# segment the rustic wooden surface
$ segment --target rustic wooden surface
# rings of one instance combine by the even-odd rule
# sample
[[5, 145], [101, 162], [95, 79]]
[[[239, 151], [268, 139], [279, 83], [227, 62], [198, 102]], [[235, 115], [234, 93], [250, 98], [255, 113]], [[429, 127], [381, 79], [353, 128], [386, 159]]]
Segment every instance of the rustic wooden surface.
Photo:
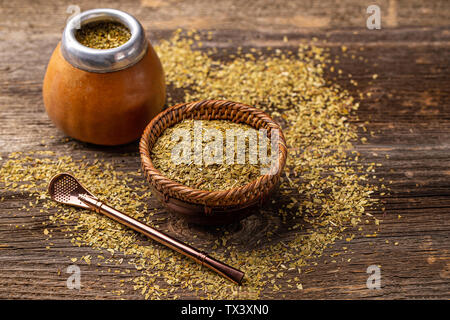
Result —
[[[268, 45], [286, 47], [293, 46], [303, 39], [325, 40], [333, 53], [339, 54], [342, 45], [367, 60], [364, 64], [344, 56], [340, 66], [345, 73], [335, 80], [356, 95], [355, 89], [344, 75], [351, 73], [363, 92], [373, 92], [372, 97], [364, 100], [358, 113], [361, 122], [369, 121], [368, 132], [375, 131], [374, 136], [361, 132], [370, 143], [356, 146], [366, 161], [383, 163], [377, 175], [391, 181], [392, 194], [384, 197], [386, 212], [377, 238], [356, 237], [352, 242], [339, 241], [321, 258], [311, 272], [302, 276], [303, 291], [286, 291], [267, 297], [292, 299], [403, 298], [450, 298], [450, 105], [450, 6], [448, 1], [377, 1], [382, 10], [382, 30], [370, 31], [365, 28], [365, 7], [373, 2], [346, 0], [336, 5], [334, 1], [240, 1], [226, 0], [215, 3], [208, 1], [145, 0], [141, 1], [97, 1], [93, 4], [83, 1], [0, 1], [0, 158], [11, 152], [48, 149], [74, 154], [99, 154], [106, 159], [114, 159], [119, 152], [137, 150], [137, 143], [114, 149], [90, 146], [74, 141], [62, 142], [63, 135], [49, 121], [43, 108], [41, 88], [46, 65], [69, 15], [66, 11], [68, 4], [77, 4], [84, 10], [96, 7], [113, 7], [133, 13], [143, 24], [153, 41], [167, 37], [178, 27], [214, 31], [213, 40], [204, 44], [211, 47], [232, 48], [239, 46], [263, 47]], [[0, 298], [51, 299], [116, 299], [111, 291], [117, 289], [118, 280], [134, 276], [103, 272], [102, 267], [83, 265], [83, 290], [67, 290], [65, 269], [72, 262], [66, 257], [93, 254], [90, 247], [73, 247], [60, 231], [54, 233], [52, 249], [47, 251], [42, 222], [47, 219], [47, 213], [31, 212], [36, 218], [30, 219], [31, 213], [19, 211], [13, 215], [5, 212], [22, 206], [28, 199], [12, 198], [13, 194], [0, 190], [7, 200], [0, 204]], [[198, 232], [200, 241], [209, 241], [214, 237], [208, 230], [196, 228], [174, 219], [167, 228], [174, 234]], [[366, 286], [366, 268], [373, 264], [381, 265], [382, 290], [368, 290]], [[234, 232], [254, 237], [263, 224], [256, 216], [252, 223], [244, 222], [229, 228]], [[344, 245], [349, 251], [336, 264], [324, 263], [332, 252], [341, 252]], [[123, 298], [138, 299], [143, 298], [127, 284]], [[125, 162], [130, 169], [139, 168], [139, 159], [130, 156]], [[196, 298], [192, 293], [187, 292], [182, 298]], [[282, 42], [284, 34], [290, 38], [288, 44]], [[372, 80], [371, 74], [379, 74], [378, 79]], [[383, 215], [378, 211], [371, 211], [376, 215]]]

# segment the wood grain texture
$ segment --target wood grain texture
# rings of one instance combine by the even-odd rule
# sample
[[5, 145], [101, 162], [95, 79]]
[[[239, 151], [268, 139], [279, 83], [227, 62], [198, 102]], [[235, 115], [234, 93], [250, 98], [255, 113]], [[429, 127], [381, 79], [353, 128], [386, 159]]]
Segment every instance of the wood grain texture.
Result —
[[[212, 4], [206, 1], [126, 1], [120, 3], [104, 1], [95, 4], [79, 1], [83, 10], [95, 7], [113, 7], [133, 13], [141, 21], [154, 42], [167, 37], [177, 27], [194, 27], [213, 31], [213, 40], [205, 42], [205, 47], [216, 47], [231, 51], [238, 46], [264, 47], [268, 45], [289, 49], [303, 40], [319, 43], [324, 39], [333, 54], [342, 56], [340, 46], [348, 46], [348, 57], [342, 57], [339, 66], [343, 71], [342, 76], [326, 75], [356, 95], [356, 90], [373, 93], [371, 97], [364, 99], [358, 112], [358, 124], [368, 121], [367, 131], [359, 134], [368, 138], [368, 144], [355, 145], [364, 161], [382, 163], [377, 175], [391, 182], [392, 193], [382, 199], [385, 204], [386, 215], [375, 209], [369, 213], [384, 217], [377, 238], [356, 237], [352, 242], [339, 241], [317, 260], [318, 265], [302, 276], [303, 291], [285, 289], [276, 294], [266, 294], [265, 298], [310, 299], [355, 299], [450, 298], [450, 91], [450, 48], [449, 3], [445, 1], [377, 1], [383, 10], [390, 10], [385, 28], [376, 32], [365, 29], [365, 2], [345, 0], [337, 9], [330, 1], [299, 4], [291, 1], [262, 1], [258, 3], [228, 0]], [[137, 151], [137, 142], [114, 149], [83, 144], [76, 141], [62, 142], [63, 135], [52, 125], [44, 111], [41, 92], [45, 68], [51, 53], [59, 39], [67, 16], [66, 9], [70, 1], [53, 4], [43, 1], [8, 1], [0, 0], [0, 158], [11, 152], [49, 149], [76, 157], [97, 155], [123, 166], [124, 170], [136, 170], [140, 165], [138, 157], [119, 157], [120, 153]], [[120, 268], [130, 268], [131, 274], [119, 275], [106, 270], [120, 267], [80, 264], [82, 271], [82, 291], [67, 290], [65, 269], [71, 264], [69, 257], [93, 254], [90, 247], [74, 247], [60, 229], [53, 230], [52, 250], [47, 250], [42, 222], [47, 220], [48, 213], [17, 211], [30, 200], [0, 189], [0, 197], [6, 197], [0, 204], [0, 298], [45, 299], [116, 299], [111, 291], [116, 290], [121, 279], [129, 280], [138, 274], [133, 268], [124, 264]], [[178, 219], [171, 219], [169, 223], [160, 227], [176, 237], [187, 237], [200, 244], [214, 240], [214, 230], [191, 226]], [[238, 224], [225, 227], [250, 248], [267, 223], [259, 217], [252, 216]], [[367, 290], [367, 267], [372, 264], [381, 265], [382, 290]], [[121, 298], [142, 299], [141, 295], [133, 291], [131, 284], [126, 280]], [[341, 251], [344, 246], [349, 250], [331, 263], [330, 254]], [[360, 84], [356, 88], [348, 83], [348, 73]], [[180, 298], [197, 298], [193, 293], [186, 291]], [[150, 205], [159, 206], [155, 199], [149, 199]], [[282, 42], [284, 34], [288, 36], [289, 43]], [[226, 53], [220, 53], [217, 58], [226, 59]], [[364, 60], [351, 59], [352, 53]]]

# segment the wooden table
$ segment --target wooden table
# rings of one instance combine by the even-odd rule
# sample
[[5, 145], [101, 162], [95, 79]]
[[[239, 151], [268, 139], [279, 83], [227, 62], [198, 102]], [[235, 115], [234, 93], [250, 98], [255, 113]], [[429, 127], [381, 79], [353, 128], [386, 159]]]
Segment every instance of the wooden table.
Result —
[[[362, 101], [358, 114], [361, 122], [368, 121], [368, 132], [375, 131], [374, 136], [361, 132], [368, 140], [368, 144], [356, 146], [366, 160], [383, 163], [377, 175], [391, 181], [392, 194], [383, 198], [387, 209], [377, 238], [357, 237], [349, 243], [342, 240], [327, 250], [327, 256], [347, 245], [350, 262], [331, 264], [318, 263], [311, 272], [302, 276], [304, 290], [280, 292], [267, 298], [310, 299], [382, 298], [386, 299], [423, 298], [450, 299], [450, 104], [450, 4], [446, 0], [429, 2], [398, 0], [378, 1], [382, 15], [382, 30], [366, 29], [366, 8], [369, 2], [349, 0], [341, 1], [337, 8], [334, 1], [264, 1], [255, 2], [226, 0], [215, 3], [208, 1], [168, 1], [152, 0], [112, 2], [100, 0], [95, 3], [95, 7], [112, 7], [130, 12], [140, 20], [154, 42], [167, 37], [178, 27], [214, 31], [214, 38], [205, 45], [223, 48], [242, 46], [264, 47], [268, 45], [290, 47], [304, 40], [319, 42], [326, 39], [332, 53], [339, 53], [342, 45], [368, 60], [369, 64], [362, 64], [350, 58], [343, 58], [340, 66], [344, 73], [336, 81], [353, 93], [357, 90], [348, 83], [347, 73], [351, 73], [363, 92], [373, 92], [372, 96]], [[55, 128], [44, 111], [41, 93], [42, 81], [50, 54], [59, 40], [66, 20], [69, 16], [65, 9], [74, 1], [64, 1], [54, 4], [44, 1], [10, 1], [0, 0], [0, 158], [14, 151], [43, 150], [42, 139], [47, 140], [47, 149], [73, 153], [61, 139], [65, 136]], [[45, 249], [42, 221], [47, 219], [47, 213], [18, 211], [13, 215], [5, 213], [12, 208], [19, 208], [29, 200], [18, 195], [13, 200], [8, 193], [8, 200], [0, 203], [0, 298], [43, 299], [69, 299], [118, 298], [110, 292], [116, 288], [119, 276], [101, 272], [97, 266], [83, 265], [83, 290], [67, 290], [65, 269], [71, 263], [67, 256], [79, 256], [92, 253], [91, 247], [74, 247], [67, 238], [55, 236], [52, 250]], [[106, 159], [113, 157], [115, 152], [137, 151], [136, 143], [112, 150], [71, 141], [80, 148], [86, 148]], [[370, 290], [366, 288], [367, 267], [373, 264], [381, 265], [382, 290]], [[132, 284], [127, 282], [122, 298], [141, 299], [142, 295], [132, 290]], [[139, 168], [139, 159], [132, 157], [126, 160], [132, 170]], [[83, 0], [76, 2], [83, 11], [94, 6]], [[185, 298], [197, 298], [192, 293], [186, 292]], [[289, 45], [282, 41], [284, 35], [289, 36]], [[375, 82], [371, 74], [379, 74]], [[6, 191], [0, 189], [0, 198]], [[365, 51], [357, 51], [363, 45]], [[188, 225], [185, 232], [192, 231]]]

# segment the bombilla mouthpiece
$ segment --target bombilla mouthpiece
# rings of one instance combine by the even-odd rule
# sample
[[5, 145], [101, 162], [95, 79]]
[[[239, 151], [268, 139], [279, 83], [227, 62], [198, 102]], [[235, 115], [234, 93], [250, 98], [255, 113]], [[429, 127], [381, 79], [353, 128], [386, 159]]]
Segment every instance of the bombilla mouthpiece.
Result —
[[[148, 44], [143, 27], [138, 20], [129, 14], [119, 10], [111, 9], [93, 9], [81, 13], [71, 18], [68, 22], [63, 32], [61, 43], [61, 52], [66, 61], [75, 67], [90, 72], [101, 73], [105, 73], [117, 71], [127, 68], [135, 64], [141, 60], [147, 52]], [[130, 30], [131, 37], [127, 42], [120, 46], [109, 49], [96, 49], [87, 47], [78, 42], [76, 35], [77, 30], [84, 25], [93, 22], [105, 22], [108, 21], [121, 23]]]

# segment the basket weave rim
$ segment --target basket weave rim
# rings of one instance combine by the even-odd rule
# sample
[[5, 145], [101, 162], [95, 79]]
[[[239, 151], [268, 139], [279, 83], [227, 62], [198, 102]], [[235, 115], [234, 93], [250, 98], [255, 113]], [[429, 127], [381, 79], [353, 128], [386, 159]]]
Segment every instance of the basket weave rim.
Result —
[[[282, 172], [286, 162], [287, 154], [287, 149], [285, 139], [281, 127], [268, 115], [262, 111], [254, 107], [241, 103], [225, 100], [200, 100], [194, 102], [177, 104], [166, 109], [159, 113], [146, 127], [142, 135], [139, 146], [143, 171], [149, 183], [166, 196], [168, 193], [180, 195], [178, 196], [171, 196], [180, 200], [185, 201], [186, 196], [182, 196], [181, 192], [185, 195], [190, 194], [188, 202], [198, 204], [217, 206], [240, 205], [254, 201], [259, 197], [255, 196], [242, 202], [228, 202], [226, 199], [237, 197], [259, 189], [264, 185], [269, 184], [274, 185], [273, 179], [278, 180]], [[279, 130], [279, 163], [277, 172], [274, 174], [264, 174], [253, 180], [245, 185], [225, 190], [210, 191], [192, 188], [168, 178], [153, 165], [150, 154], [150, 144], [149, 137], [151, 134], [160, 123], [166, 117], [172, 120], [178, 114], [181, 118], [180, 120], [171, 125], [172, 126], [186, 119], [194, 119], [192, 112], [197, 108], [219, 105], [221, 107], [237, 107], [246, 111], [252, 112], [253, 116], [257, 116], [271, 127]], [[156, 137], [156, 141], [164, 130], [171, 126], [167, 126], [161, 130], [160, 134]], [[215, 118], [208, 118], [208, 120], [214, 120]]]

